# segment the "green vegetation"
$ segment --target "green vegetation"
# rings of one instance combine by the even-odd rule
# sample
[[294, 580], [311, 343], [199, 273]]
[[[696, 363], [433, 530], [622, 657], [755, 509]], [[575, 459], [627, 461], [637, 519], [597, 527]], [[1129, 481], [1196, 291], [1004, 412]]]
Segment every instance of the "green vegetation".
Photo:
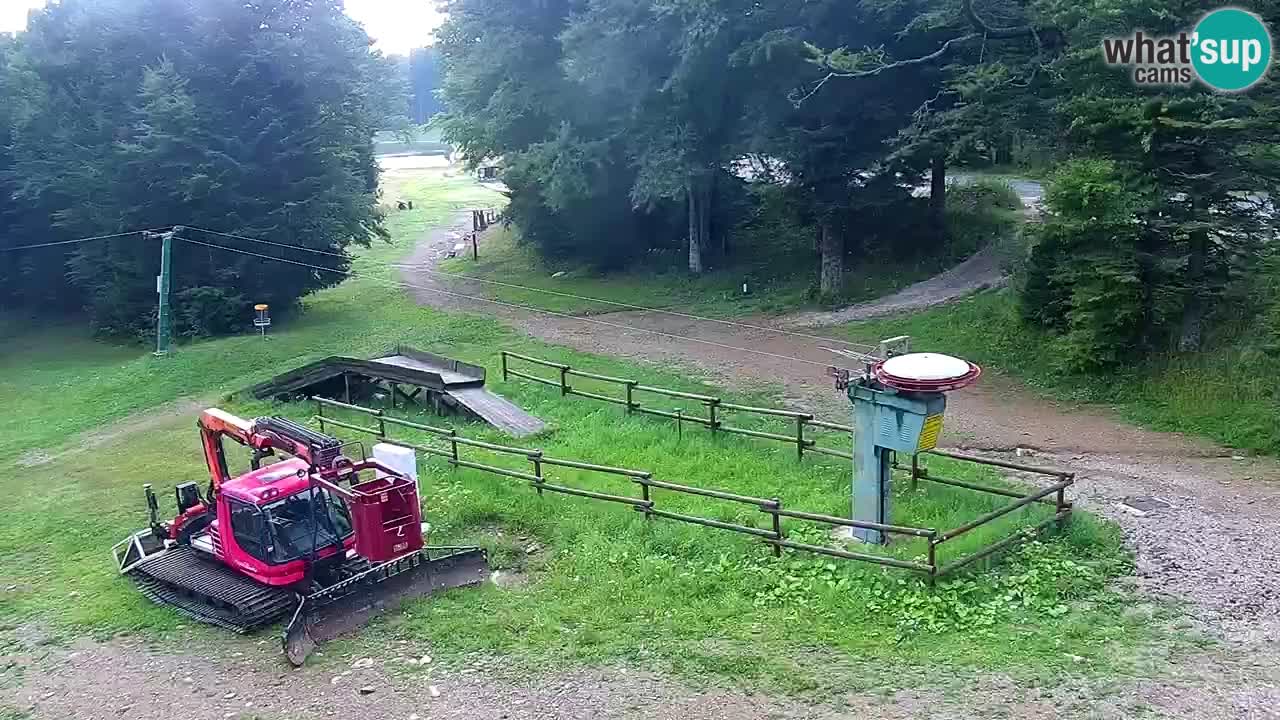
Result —
[[[489, 546], [496, 563], [523, 579], [514, 586], [466, 590], [419, 602], [351, 643], [372, 647], [389, 636], [425, 640], [445, 659], [469, 652], [505, 652], [523, 666], [619, 659], [691, 674], [707, 674], [799, 690], [840, 675], [813, 661], [814, 648], [834, 648], [834, 657], [888, 664], [934, 662], [1035, 674], [1074, 664], [1069, 655], [1082, 657], [1097, 671], [1124, 661], [1125, 649], [1151, 632], [1119, 617], [1122, 597], [1106, 589], [1107, 580], [1127, 567], [1117, 528], [1081, 513], [1064, 535], [1014, 556], [994, 572], [948, 581], [934, 594], [915, 578], [866, 566], [792, 554], [775, 561], [762, 546], [742, 536], [641, 517], [618, 507], [549, 494], [541, 499], [526, 486], [473, 470], [454, 471], [425, 459], [421, 469], [436, 542], [477, 541]], [[23, 398], [0, 418], [0, 483], [12, 521], [0, 527], [0, 588], [0, 613], [10, 621], [35, 618], [67, 633], [137, 631], [164, 637], [184, 620], [141, 599], [113, 570], [104, 549], [144, 522], [139, 486], [201, 480], [204, 474], [189, 408], [165, 410], [161, 403], [184, 394], [249, 415], [278, 412], [305, 419], [311, 408], [222, 398], [258, 379], [330, 353], [371, 354], [401, 341], [496, 368], [495, 348], [508, 347], [659, 385], [705, 391], [706, 386], [667, 372], [550, 347], [518, 336], [487, 319], [422, 310], [385, 280], [385, 260], [406, 247], [374, 248], [355, 263], [369, 263], [369, 275], [309, 297], [299, 318], [280, 324], [266, 340], [249, 335], [191, 343], [167, 359], [153, 358], [140, 348], [105, 347], [67, 329], [26, 330], [6, 323], [5, 398]], [[492, 372], [494, 388], [553, 423], [553, 430], [531, 441], [553, 455], [645, 468], [678, 482], [783, 498], [789, 506], [840, 514], [847, 499], [847, 465], [812, 457], [798, 464], [787, 446], [687, 431], [680, 438], [668, 421], [625, 416], [614, 407], [565, 400], [539, 386], [502, 381]], [[412, 238], [478, 191], [460, 180], [408, 180], [400, 190], [421, 209], [393, 216], [395, 237]], [[930, 525], [951, 526], [994, 506], [992, 498], [934, 487], [911, 493], [903, 483], [897, 497], [902, 518]], [[744, 522], [756, 512], [700, 498], [673, 498], [676, 509]], [[566, 471], [557, 480], [631, 494], [635, 489]], [[787, 523], [795, 537], [823, 542], [821, 531]], [[468, 435], [498, 438], [482, 425], [457, 424]], [[949, 466], [948, 473], [998, 483], [996, 478]], [[1011, 532], [1040, 510], [1004, 522], [999, 532]], [[919, 550], [904, 542], [889, 551], [909, 558]], [[745, 401], [768, 403], [768, 395], [739, 395]], [[81, 433], [113, 434], [100, 444]], [[130, 424], [110, 425], [129, 414]]]
[[[500, 228], [488, 235], [478, 263], [467, 256], [442, 262], [441, 269], [448, 272], [532, 288], [654, 308], [668, 308], [692, 313], [725, 316], [778, 312], [814, 303], [814, 280], [810, 272], [789, 272], [775, 264], [711, 271], [695, 277], [679, 266], [655, 273], [652, 268], [605, 273], [567, 261], [543, 260], [533, 249], [517, 241], [515, 228]], [[939, 270], [933, 262], [891, 267], [864, 264], [848, 272], [839, 304], [855, 302], [880, 296], [935, 274]], [[507, 301], [563, 312], [594, 314], [619, 311], [617, 306], [491, 284], [480, 286], [486, 295]], [[749, 292], [744, 294], [741, 287], [745, 282]]]
[[920, 350], [936, 349], [959, 355], [1053, 395], [1075, 401], [1101, 404], [1116, 408], [1125, 418], [1157, 429], [1206, 436], [1229, 446], [1273, 454], [1280, 453], [1280, 428], [1275, 419], [1279, 391], [1274, 379], [1280, 375], [1280, 356], [1266, 345], [1266, 338], [1245, 336], [1217, 343], [1212, 352], [1159, 355], [1106, 374], [1083, 373], [1073, 368], [1067, 339], [1027, 327], [1021, 317], [1016, 295], [1011, 289], [982, 294], [967, 300], [907, 317], [852, 324], [844, 330], [849, 337], [864, 340], [884, 337], [888, 332], [912, 335], [913, 347]]
[[[375, 155], [393, 155], [408, 154], [441, 155], [448, 154], [450, 146], [442, 141], [440, 129], [429, 126], [421, 126], [400, 132], [382, 131], [375, 134], [373, 142]], [[408, 143], [405, 138], [412, 138]]]
[[[723, 271], [732, 276], [772, 266], [780, 248], [805, 249], [788, 257], [783, 267], [806, 277], [781, 293], [811, 292], [829, 302], [862, 295], [863, 287], [847, 293], [842, 283], [871, 275], [860, 268], [881, 263], [947, 255], [948, 228], [941, 191], [928, 201], [912, 195], [927, 176], [942, 188], [948, 161], [994, 154], [1013, 141], [1002, 124], [964, 109], [989, 86], [1011, 86], [1027, 66], [1026, 48], [1037, 36], [1030, 24], [1003, 27], [977, 50], [984, 24], [954, 3], [905, 2], [887, 6], [789, 0], [762, 5], [731, 0], [677, 2], [669, 8], [629, 2], [526, 7], [475, 0], [454, 0], [439, 39], [445, 66], [443, 130], [446, 138], [471, 158], [503, 158], [503, 180], [512, 191], [508, 214], [529, 246], [545, 258], [611, 270], [634, 266], [651, 273], [681, 266], [693, 275]], [[749, 226], [773, 210], [781, 210], [772, 242], [751, 242]], [[892, 63], [936, 48], [955, 33], [931, 59]]]
[[[85, 329], [69, 324], [31, 330], [13, 319], [0, 325], [6, 350], [0, 357], [0, 391], [13, 422], [0, 437], [0, 463], [23, 452], [54, 447], [76, 433], [103, 426], [110, 421], [181, 397], [211, 401], [290, 366], [343, 351], [359, 354], [379, 351], [402, 340], [403, 329], [420, 326], [420, 312], [402, 297], [403, 291], [391, 283], [396, 271], [386, 265], [401, 256], [428, 227], [439, 224], [459, 210], [492, 201], [495, 194], [469, 181], [418, 174], [392, 176], [387, 190], [415, 200], [415, 210], [395, 212], [388, 221], [396, 242], [376, 244], [356, 258], [351, 269], [369, 279], [344, 283], [319, 298], [305, 298], [300, 315], [278, 323], [266, 341], [247, 333], [214, 343], [195, 341], [182, 347], [173, 357], [160, 361], [147, 355], [143, 346], [85, 342]], [[495, 330], [470, 326], [466, 320], [438, 316], [431, 325], [480, 342]], [[418, 336], [425, 347], [437, 341], [430, 328], [422, 328]], [[21, 421], [21, 417], [44, 416], [39, 423]], [[250, 315], [243, 316], [243, 326], [248, 332]]]
[[[480, 541], [490, 547], [499, 566], [529, 573], [527, 585], [513, 589], [488, 588], [415, 604], [394, 631], [400, 637], [425, 639], [440, 651], [505, 651], [532, 663], [642, 658], [680, 670], [791, 685], [816, 682], [816, 675], [791, 677], [790, 658], [817, 643], [857, 656], [907, 662], [928, 660], [1003, 668], [1062, 663], [1064, 648], [1104, 664], [1127, 629], [1109, 613], [1064, 613], [1070, 601], [1084, 599], [1112, 609], [1121, 601], [1102, 590], [1105, 579], [1124, 567], [1117, 531], [1082, 515], [1064, 539], [1009, 565], [1000, 573], [946, 583], [942, 595], [931, 595], [919, 581], [874, 569], [804, 557], [772, 560], [761, 546], [736, 536], [660, 521], [649, 524], [627, 510], [551, 495], [540, 499], [527, 487], [476, 471], [450, 471], [436, 462], [422, 467], [437, 542]], [[22, 587], [3, 601], [9, 617], [36, 616], [75, 631], [170, 631], [182, 620], [152, 607], [112, 572], [102, 544], [122, 537], [144, 518], [137, 490], [141, 481], [179, 482], [203, 477], [189, 414], [172, 414], [145, 430], [17, 472], [3, 482], [15, 519], [0, 532], [0, 582]], [[623, 418], [617, 410], [567, 403], [537, 387], [495, 383], [500, 391], [556, 424], [556, 430], [536, 442], [551, 454], [652, 469], [680, 482], [783, 497], [794, 507], [841, 513], [846, 498], [846, 466], [839, 461], [796, 464], [788, 448], [691, 433], [679, 440], [668, 422]], [[412, 309], [422, 330], [399, 334], [380, 322], [405, 323], [406, 314], [377, 312], [357, 348], [409, 341], [493, 366], [492, 348], [501, 344], [548, 354], [603, 372], [627, 372], [645, 381], [699, 389], [668, 375], [521, 342], [486, 321], [450, 319]], [[232, 338], [193, 345], [167, 362], [143, 357], [121, 366], [82, 361], [77, 369], [122, 392], [145, 392], [156, 373], [139, 371], [160, 362], [184, 363], [192, 385], [227, 372], [225, 358], [242, 355], [260, 340]], [[955, 524], [994, 506], [991, 498], [933, 488], [898, 496], [902, 518], [939, 525]], [[671, 505], [681, 510], [740, 522], [757, 513], [682, 498]], [[231, 403], [230, 408], [246, 414], [275, 411], [302, 417], [310, 408]], [[628, 489], [566, 473], [558, 481], [616, 492]], [[294, 364], [271, 351], [256, 357], [263, 370], [276, 371]], [[344, 316], [327, 318], [326, 326], [345, 321], [356, 327], [369, 312], [350, 306]], [[59, 405], [23, 420], [33, 425], [69, 406]], [[798, 539], [822, 541], [820, 532], [795, 530]], [[636, 619], [646, 620], [647, 634], [629, 630]], [[477, 426], [465, 426], [468, 435], [492, 436]], [[1027, 519], [1023, 516], [1004, 524], [1005, 533]], [[316, 328], [294, 331], [318, 341]], [[536, 542], [542, 549], [527, 557], [524, 549]], [[32, 536], [49, 538], [37, 548], [29, 543]]]
[[[652, 299], [700, 303], [722, 311], [740, 304], [724, 296], [761, 268], [773, 273], [755, 283], [777, 296], [744, 302], [750, 309], [782, 307], [810, 294], [835, 301], [861, 297], [861, 278], [895, 272], [898, 259], [951, 257], [953, 233], [938, 192], [926, 203], [912, 197], [912, 186], [944, 187], [948, 167], [1047, 168], [1071, 158], [1045, 197], [1051, 212], [1036, 228], [1024, 286], [1027, 323], [1064, 339], [1075, 369], [1100, 373], [1159, 359], [1169, 349], [1217, 351], [1209, 342], [1215, 325], [1245, 313], [1280, 312], [1245, 301], [1274, 250], [1280, 128], [1273, 120], [1280, 96], [1269, 83], [1242, 93], [1221, 93], [1202, 83], [1176, 88], [1135, 85], [1129, 72], [1098, 60], [1099, 41], [1138, 29], [1169, 36], [1195, 26], [1204, 11], [1198, 5], [1168, 1], [1100, 0], [1084, 12], [1075, 4], [953, 0], [854, 4], [829, 0], [781, 0], [763, 5], [737, 0], [677, 0], [657, 6], [628, 2], [526, 7], [480, 0], [454, 0], [440, 41], [446, 68], [444, 134], [473, 158], [501, 157], [511, 200], [507, 215], [547, 268], [637, 268], [617, 277], [619, 293], [633, 294], [645, 276], [660, 276]], [[705, 286], [667, 277], [676, 266], [712, 276]], [[1274, 24], [1280, 5], [1256, 7], [1263, 21]], [[752, 242], [751, 230], [772, 230], [771, 242]]]
[[[390, 66], [381, 55], [371, 52], [365, 30], [344, 14], [340, 3], [245, 2], [221, 0], [174, 4], [168, 0], [70, 0], [33, 10], [29, 30], [0, 38], [0, 306], [87, 320], [101, 334], [117, 337], [153, 337], [155, 325], [155, 278], [160, 268], [159, 246], [132, 231], [186, 226], [184, 238], [218, 245], [229, 239], [191, 229], [204, 228], [336, 253], [386, 237], [382, 215], [377, 211], [378, 171], [371, 138], [397, 103], [402, 117], [407, 108], [389, 87]], [[268, 302], [281, 317], [307, 292], [337, 284], [340, 276], [285, 265], [261, 274], [257, 258], [175, 242], [172, 256], [173, 296], [187, 311], [173, 315], [175, 332], [194, 336], [231, 333], [255, 302]], [[58, 244], [87, 237], [131, 233], [111, 240]], [[344, 268], [345, 260], [326, 255], [329, 267]], [[9, 249], [43, 242], [55, 245], [20, 251]]]
[[751, 246], [741, 254], [748, 260], [692, 277], [678, 261], [659, 266], [657, 259], [644, 267], [603, 273], [586, 263], [544, 259], [531, 244], [521, 242], [518, 229], [508, 225], [492, 230], [485, 238], [478, 262], [468, 254], [441, 262], [441, 271], [491, 281], [477, 287], [489, 297], [560, 312], [587, 314], [614, 312], [626, 309], [584, 298], [722, 317], [785, 312], [808, 306], [841, 306], [881, 297], [943, 271], [984, 246], [1014, 236], [1022, 204], [1006, 183], [985, 178], [948, 189], [948, 224], [951, 236], [945, 247], [922, 257], [874, 257], [845, 269], [841, 295], [822, 299], [818, 290], [812, 239], [770, 210], [741, 228], [740, 241]]

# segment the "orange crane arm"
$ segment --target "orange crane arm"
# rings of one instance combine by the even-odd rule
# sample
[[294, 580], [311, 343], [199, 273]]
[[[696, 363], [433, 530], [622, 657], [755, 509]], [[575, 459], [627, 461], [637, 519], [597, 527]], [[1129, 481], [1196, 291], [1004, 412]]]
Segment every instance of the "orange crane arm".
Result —
[[223, 483], [230, 479], [224, 451], [221, 442], [223, 436], [229, 436], [238, 443], [259, 450], [254, 443], [253, 422], [215, 408], [209, 408], [202, 413], [198, 422], [200, 430], [205, 459], [211, 477], [211, 491], [215, 496]]
[[199, 420], [204, 453], [211, 480], [211, 492], [216, 495], [222, 484], [230, 479], [221, 439], [225, 436], [254, 451], [254, 468], [261, 458], [277, 450], [306, 461], [314, 471], [333, 472], [337, 469], [334, 463], [340, 459], [341, 443], [337, 439], [312, 431], [281, 418], [262, 418], [247, 420], [216, 408], [204, 410]]

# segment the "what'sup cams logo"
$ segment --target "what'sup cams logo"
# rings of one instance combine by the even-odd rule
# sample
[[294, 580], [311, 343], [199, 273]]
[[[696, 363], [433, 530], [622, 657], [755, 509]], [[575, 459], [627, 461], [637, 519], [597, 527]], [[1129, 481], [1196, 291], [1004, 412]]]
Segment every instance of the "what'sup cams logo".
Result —
[[1104, 60], [1108, 65], [1131, 68], [1134, 84], [1149, 86], [1189, 85], [1198, 80], [1212, 89], [1224, 92], [1237, 92], [1249, 89], [1264, 77], [1271, 63], [1272, 51], [1271, 36], [1264, 22], [1257, 15], [1238, 8], [1228, 7], [1211, 11], [1202, 18], [1191, 32], [1182, 32], [1172, 36], [1150, 36], [1140, 31], [1129, 37], [1107, 38], [1102, 41]]

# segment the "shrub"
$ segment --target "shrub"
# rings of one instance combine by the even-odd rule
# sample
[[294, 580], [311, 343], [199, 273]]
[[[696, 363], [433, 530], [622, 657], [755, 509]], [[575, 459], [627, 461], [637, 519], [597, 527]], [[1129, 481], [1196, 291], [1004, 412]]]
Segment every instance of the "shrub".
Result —
[[1026, 320], [1065, 334], [1070, 365], [1085, 371], [1120, 364], [1147, 340], [1153, 304], [1142, 278], [1146, 270], [1139, 253], [1141, 226], [1137, 218], [1141, 198], [1129, 189], [1111, 161], [1088, 159], [1068, 162], [1053, 176], [1044, 198], [1050, 212], [1042, 224], [1030, 231], [1032, 244], [1021, 289], [1021, 309]]
[[993, 243], [1000, 243], [1017, 236], [1016, 223], [1023, 206], [1018, 194], [1005, 182], [984, 178], [968, 184], [953, 184], [948, 187], [946, 202], [947, 226], [947, 237], [942, 251], [948, 261], [958, 262]]
[[184, 290], [174, 295], [174, 333], [186, 337], [203, 337], [230, 333], [237, 329], [246, 327], [250, 321], [249, 304], [243, 296], [217, 287], [201, 286]]

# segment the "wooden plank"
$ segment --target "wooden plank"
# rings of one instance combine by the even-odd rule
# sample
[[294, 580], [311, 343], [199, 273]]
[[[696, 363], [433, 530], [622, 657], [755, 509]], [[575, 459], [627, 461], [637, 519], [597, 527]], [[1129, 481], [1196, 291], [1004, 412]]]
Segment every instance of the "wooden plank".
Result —
[[478, 378], [455, 372], [446, 368], [428, 364], [405, 355], [393, 355], [372, 360], [374, 363], [423, 372], [438, 376], [441, 384], [446, 387], [462, 384], [471, 384], [479, 382]]
[[449, 389], [447, 393], [465, 407], [489, 423], [516, 437], [522, 437], [542, 431], [546, 427], [543, 421], [503, 398], [484, 388], [478, 387]]
[[251, 387], [248, 391], [256, 398], [263, 399], [277, 394], [291, 392], [341, 375], [344, 371], [344, 362], [346, 358], [331, 356], [281, 374]]
[[310, 386], [346, 373], [360, 374], [377, 380], [437, 390], [463, 386], [478, 386], [484, 384], [484, 368], [402, 346], [387, 356], [369, 360], [338, 356], [330, 356], [276, 376], [249, 389], [256, 398], [264, 398], [283, 393], [301, 392]]

